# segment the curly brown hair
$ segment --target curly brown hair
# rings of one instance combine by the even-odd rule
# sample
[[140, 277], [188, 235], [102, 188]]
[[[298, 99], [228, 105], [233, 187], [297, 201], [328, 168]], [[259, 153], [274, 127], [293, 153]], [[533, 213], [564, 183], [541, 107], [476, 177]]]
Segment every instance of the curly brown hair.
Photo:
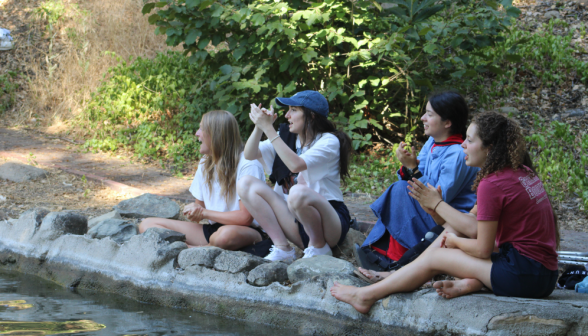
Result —
[[488, 149], [488, 155], [486, 161], [481, 169], [478, 173], [473, 185], [472, 189], [476, 190], [481, 180], [491, 174], [502, 170], [507, 167], [511, 167], [516, 170], [522, 166], [526, 151], [525, 141], [520, 127], [517, 122], [498, 113], [494, 112], [485, 112], [476, 116], [471, 123], [477, 125], [477, 135], [482, 141], [483, 147]]

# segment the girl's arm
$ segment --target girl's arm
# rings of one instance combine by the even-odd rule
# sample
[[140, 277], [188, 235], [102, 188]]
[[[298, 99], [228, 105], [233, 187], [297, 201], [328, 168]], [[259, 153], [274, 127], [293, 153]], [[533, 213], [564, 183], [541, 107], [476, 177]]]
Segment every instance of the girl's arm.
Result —
[[445, 224], [449, 225], [455, 230], [468, 237], [473, 238], [477, 238], [477, 220], [475, 215], [477, 212], [477, 206], [473, 207], [469, 214], [462, 213], [443, 201], [442, 194], [442, 190], [440, 186], [436, 188], [429, 184], [426, 186], [419, 180], [413, 177], [413, 181], [408, 181], [410, 191], [409, 195], [417, 200], [423, 209], [432, 216], [435, 222], [439, 225]]
[[226, 212], [220, 212], [211, 210], [203, 209], [202, 214], [203, 219], [208, 219], [222, 224], [229, 225], [250, 226], [253, 220], [253, 218], [241, 201], [239, 201], [239, 210], [230, 211]]
[[259, 149], [259, 145], [263, 131], [258, 127], [256, 125], [253, 131], [247, 141], [244, 148], [244, 155], [245, 159], [250, 160], [260, 159], [262, 156], [261, 152]]
[[460, 238], [452, 233], [445, 232], [441, 244], [446, 247], [451, 248], [457, 248], [474, 257], [482, 259], [489, 259], [494, 249], [495, 241], [498, 224], [498, 221], [478, 221], [478, 234], [476, 239]]
[[478, 223], [475, 214], [477, 210], [477, 206], [474, 206], [470, 212], [471, 213], [463, 213], [450, 206], [450, 205], [442, 201], [437, 207], [436, 211], [438, 215], [444, 219], [447, 225], [451, 226], [454, 229], [464, 235], [470, 238], [477, 238], [478, 228]]
[[[307, 168], [305, 161], [294, 152], [288, 146], [279, 136], [273, 126], [273, 116], [262, 112], [258, 107], [252, 104], [250, 116], [256, 127], [262, 130], [270, 140], [275, 139], [272, 143], [276, 153], [291, 172], [296, 173], [306, 170]], [[261, 136], [260, 134], [257, 143], [257, 145]], [[251, 140], [251, 136], [249, 142]]]

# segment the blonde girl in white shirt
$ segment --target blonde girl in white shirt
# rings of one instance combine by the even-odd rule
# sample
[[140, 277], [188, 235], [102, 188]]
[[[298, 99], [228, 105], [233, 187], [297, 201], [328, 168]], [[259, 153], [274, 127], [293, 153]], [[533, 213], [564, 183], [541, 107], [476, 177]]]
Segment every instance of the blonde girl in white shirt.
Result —
[[[203, 155], [191, 186], [190, 191], [196, 199], [193, 203], [184, 206], [184, 215], [191, 221], [183, 221], [159, 218], [147, 218], [142, 221], [139, 227], [141, 233], [152, 227], [158, 227], [180, 232], [186, 235], [186, 242], [190, 247], [209, 245], [229, 250], [238, 250], [256, 243], [261, 242], [263, 233], [254, 222], [253, 218], [240, 199], [237, 193], [237, 183], [247, 177], [263, 183], [265, 178], [262, 165], [259, 161], [245, 159], [243, 153], [243, 144], [240, 136], [238, 124], [234, 116], [228, 111], [211, 111], [204, 115], [196, 135], [201, 143], [200, 152]], [[199, 224], [204, 219], [208, 220], [208, 225]], [[260, 254], [267, 253], [268, 249]]]

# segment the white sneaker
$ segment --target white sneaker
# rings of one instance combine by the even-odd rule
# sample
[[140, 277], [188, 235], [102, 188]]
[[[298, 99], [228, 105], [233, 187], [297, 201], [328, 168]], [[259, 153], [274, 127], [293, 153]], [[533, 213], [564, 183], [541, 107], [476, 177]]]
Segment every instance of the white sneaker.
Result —
[[295, 251], [293, 248], [289, 251], [285, 251], [280, 249], [274, 245], [273, 244], [271, 249], [270, 247], [270, 253], [263, 259], [266, 259], [272, 261], [281, 261], [287, 263], [291, 263], [294, 261], [295, 257]]
[[303, 258], [310, 258], [315, 256], [326, 255], [332, 256], [332, 251], [329, 245], [325, 243], [325, 246], [321, 248], [317, 248], [313, 246], [309, 245], [304, 251], [304, 255]]

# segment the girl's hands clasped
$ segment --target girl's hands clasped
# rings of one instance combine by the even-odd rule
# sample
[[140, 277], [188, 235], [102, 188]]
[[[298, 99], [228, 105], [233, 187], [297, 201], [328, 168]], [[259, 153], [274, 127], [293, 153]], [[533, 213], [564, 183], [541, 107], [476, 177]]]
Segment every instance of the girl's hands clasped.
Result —
[[413, 180], [408, 182], [409, 185], [408, 188], [410, 190], [409, 195], [420, 203], [421, 207], [426, 210], [428, 209], [433, 211], [440, 202], [443, 201], [442, 196], [442, 191], [440, 186], [436, 188], [428, 183], [427, 186], [414, 177]]
[[454, 239], [458, 238], [456, 234], [451, 232], [445, 231], [444, 230], [442, 237], [440, 245], [441, 248], [458, 248], [456, 247]]
[[185, 206], [183, 212], [184, 216], [193, 222], [198, 223], [204, 219], [203, 213], [204, 209], [205, 208], [200, 205], [195, 203], [192, 203]]
[[405, 142], [401, 142], [397, 150], [396, 151], [396, 155], [398, 159], [402, 164], [405, 167], [413, 169], [418, 166], [419, 162], [416, 157], [415, 154], [415, 150], [414, 146], [410, 148], [412, 151], [410, 152], [406, 149], [407, 145]]
[[270, 110], [263, 108], [261, 104], [257, 105], [251, 103], [251, 112], [248, 114], [252, 122], [265, 133], [269, 128], [273, 128], [273, 122], [276, 120], [277, 116], [274, 112], [273, 106], [270, 106]]

